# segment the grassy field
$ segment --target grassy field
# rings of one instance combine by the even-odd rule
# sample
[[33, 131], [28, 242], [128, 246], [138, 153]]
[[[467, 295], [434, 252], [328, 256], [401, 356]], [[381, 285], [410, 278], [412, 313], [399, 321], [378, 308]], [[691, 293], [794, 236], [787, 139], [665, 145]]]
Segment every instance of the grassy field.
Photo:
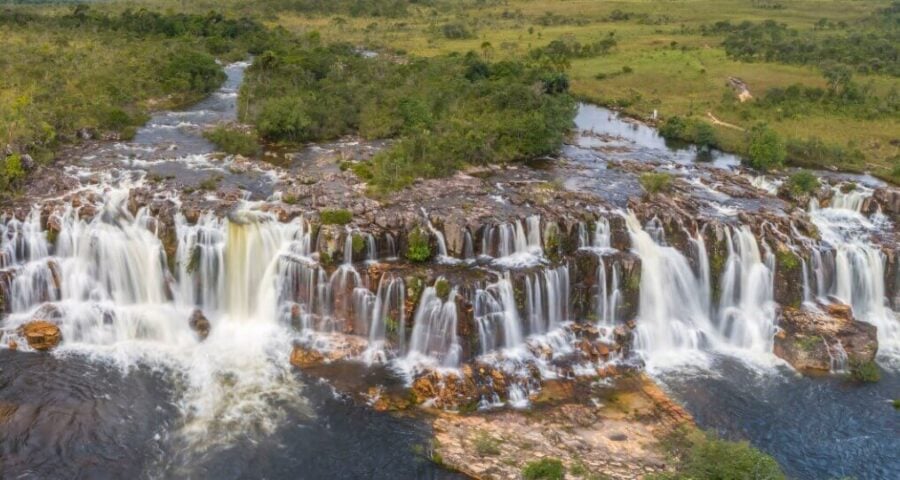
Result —
[[[606, 55], [572, 59], [569, 71], [573, 93], [586, 100], [620, 108], [635, 117], [650, 119], [655, 111], [660, 117], [687, 116], [708, 120], [710, 113], [722, 121], [746, 129], [759, 120], [767, 122], [786, 139], [820, 138], [828, 144], [861, 151], [866, 159], [865, 169], [896, 182], [900, 181], [900, 118], [892, 116], [869, 119], [836, 111], [813, 111], [787, 117], [776, 109], [735, 107], [728, 77], [742, 78], [756, 98], [772, 87], [785, 87], [797, 83], [825, 88], [826, 82], [818, 66], [743, 62], [730, 59], [721, 45], [722, 36], [702, 35], [699, 27], [728, 19], [733, 23], [774, 19], [802, 31], [815, 31], [820, 20], [856, 25], [890, 2], [870, 0], [844, 1], [835, 0], [777, 1], [735, 0], [628, 0], [624, 1], [550, 0], [512, 0], [503, 2], [464, 2], [460, 5], [410, 6], [407, 15], [400, 18], [297, 14], [285, 11], [267, 21], [295, 31], [317, 30], [325, 41], [339, 40], [421, 56], [475, 51], [492, 60], [523, 57], [531, 50], [558, 39], [590, 43], [613, 33], [618, 44]], [[854, 82], [869, 86], [876, 95], [887, 95], [899, 85], [896, 76], [854, 74]], [[736, 129], [716, 126], [719, 143], [728, 150], [743, 151], [746, 135]], [[464, 38], [448, 38], [445, 25], [463, 26]], [[833, 160], [823, 167], [856, 168]]]

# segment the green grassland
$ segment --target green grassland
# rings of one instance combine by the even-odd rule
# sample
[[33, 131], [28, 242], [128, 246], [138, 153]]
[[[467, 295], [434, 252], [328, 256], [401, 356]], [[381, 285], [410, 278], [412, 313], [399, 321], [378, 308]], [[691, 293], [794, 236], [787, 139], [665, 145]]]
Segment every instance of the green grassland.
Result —
[[[800, 112], [786, 113], [776, 106], [753, 104], [770, 89], [798, 84], [826, 89], [827, 83], [819, 65], [740, 61], [728, 56], [722, 45], [725, 35], [703, 35], [701, 27], [727, 20], [736, 23], [772, 19], [812, 36], [842, 35], [846, 29], [867, 29], [866, 22], [891, 3], [885, 1], [863, 0], [852, 1], [822, 0], [767, 2], [751, 0], [637, 0], [615, 1], [559, 0], [513, 0], [502, 2], [462, 2], [458, 4], [409, 5], [401, 18], [283, 12], [268, 21], [295, 31], [317, 30], [325, 40], [339, 40], [421, 56], [473, 51], [492, 59], [525, 57], [534, 49], [559, 39], [586, 44], [613, 34], [617, 45], [605, 54], [569, 60], [572, 93], [586, 100], [619, 108], [636, 117], [650, 120], [655, 110], [661, 118], [684, 116], [708, 121], [710, 113], [723, 122], [748, 130], [756, 122], [766, 122], [786, 140], [816, 138], [841, 149], [862, 152], [865, 162], [850, 162], [834, 156], [817, 161], [818, 166], [870, 171], [896, 182], [900, 180], [900, 117], [894, 112], [874, 116], [811, 105]], [[870, 96], [887, 97], [897, 90], [898, 78], [891, 75], [854, 72], [853, 81], [868, 88]], [[734, 128], [715, 126], [719, 145], [741, 153], [746, 147], [746, 133]], [[733, 90], [728, 85], [728, 77], [737, 77], [745, 81], [755, 99], [744, 105], [737, 104]], [[445, 32], [447, 24], [456, 28]]]

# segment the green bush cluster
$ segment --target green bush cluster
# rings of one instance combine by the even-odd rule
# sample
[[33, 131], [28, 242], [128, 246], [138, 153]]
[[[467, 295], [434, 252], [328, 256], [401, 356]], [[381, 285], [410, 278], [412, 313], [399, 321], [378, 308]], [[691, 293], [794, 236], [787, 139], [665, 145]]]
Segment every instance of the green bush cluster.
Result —
[[850, 378], [856, 382], [865, 383], [874, 383], [880, 381], [880, 371], [876, 363], [870, 360], [871, 361], [852, 361], [850, 364]]
[[787, 478], [774, 458], [762, 452], [746, 442], [734, 442], [718, 439], [713, 434], [705, 435], [699, 431], [681, 429], [672, 434], [665, 444], [676, 459], [676, 472], [652, 475], [646, 478], [653, 480], [705, 480], [750, 479], [783, 480]]
[[319, 212], [320, 220], [323, 225], [345, 225], [351, 222], [353, 218], [353, 215], [351, 211], [344, 209], [324, 209]]
[[236, 129], [225, 126], [219, 126], [211, 130], [204, 132], [204, 137], [210, 141], [220, 150], [229, 154], [250, 157], [258, 154], [260, 150], [260, 146], [257, 141], [255, 135]]
[[777, 133], [765, 124], [760, 123], [753, 126], [749, 131], [747, 137], [747, 152], [746, 161], [751, 167], [761, 171], [766, 171], [779, 168], [783, 166], [787, 153], [784, 143]]
[[343, 44], [321, 45], [316, 35], [309, 36], [261, 55], [249, 70], [241, 95], [241, 115], [256, 124], [260, 135], [268, 141], [294, 143], [332, 139], [345, 135], [358, 134], [366, 138], [398, 138], [392, 146], [381, 152], [366, 166], [352, 168], [366, 179], [374, 190], [387, 191], [405, 187], [417, 178], [447, 176], [463, 166], [510, 162], [556, 152], [570, 127], [575, 110], [574, 101], [567, 92], [568, 80], [564, 75], [549, 69], [516, 62], [486, 63], [474, 54], [411, 60], [407, 63], [398, 63], [389, 58], [360, 56], [354, 47]]
[[4, 158], [0, 158], [0, 195], [7, 193], [17, 187], [26, 174], [21, 155], [17, 154], [13, 154]]
[[838, 61], [864, 73], [882, 73], [900, 77], [900, 1], [895, 1], [888, 6], [875, 12], [868, 18], [852, 24], [842, 23], [840, 33], [825, 35], [818, 32], [802, 32], [772, 20], [755, 23], [746, 21], [736, 24], [724, 21], [702, 27], [702, 32], [709, 35], [725, 35], [723, 46], [730, 57], [744, 61], [774, 61], [786, 63], [819, 65], [824, 62]]
[[687, 117], [674, 116], [665, 120], [659, 128], [659, 134], [668, 140], [683, 141], [697, 145], [699, 149], [706, 150], [717, 147], [718, 143], [714, 128], [708, 122]]
[[843, 168], [862, 168], [865, 162], [865, 157], [859, 149], [850, 147], [843, 147], [833, 144], [829, 144], [816, 137], [804, 139], [789, 139], [786, 144], [786, 157], [792, 165], [811, 167], [832, 166], [839, 166]]
[[661, 172], [645, 172], [639, 177], [639, 181], [642, 187], [647, 193], [652, 195], [670, 191], [672, 187], [672, 177], [670, 174]]
[[819, 188], [820, 183], [817, 176], [806, 170], [801, 170], [791, 175], [786, 182], [786, 186], [794, 196], [799, 196], [812, 193]]
[[522, 475], [525, 480], [564, 480], [566, 468], [559, 459], [551, 458], [544, 458], [527, 463], [525, 467], [522, 471]]
[[430, 244], [431, 240], [430, 235], [421, 228], [417, 227], [408, 233], [408, 243], [407, 247], [406, 258], [414, 262], [426, 262], [431, 256], [431, 248]]

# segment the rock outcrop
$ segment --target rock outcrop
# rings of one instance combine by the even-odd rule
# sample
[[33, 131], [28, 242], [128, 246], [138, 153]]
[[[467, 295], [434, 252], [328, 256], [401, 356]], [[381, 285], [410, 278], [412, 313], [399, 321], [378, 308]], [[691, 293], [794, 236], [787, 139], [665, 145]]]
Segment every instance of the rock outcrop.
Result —
[[19, 335], [24, 337], [30, 347], [39, 351], [48, 351], [56, 347], [60, 342], [62, 338], [61, 332], [57, 325], [45, 320], [35, 320], [21, 326], [18, 331]]
[[201, 310], [195, 309], [189, 320], [189, 327], [196, 332], [199, 340], [203, 341], [208, 337], [211, 327], [210, 323]]
[[849, 306], [841, 304], [827, 305], [822, 311], [789, 307], [782, 308], [779, 318], [780, 331], [776, 334], [774, 342], [774, 353], [798, 370], [812, 372], [817, 371], [826, 372], [845, 368], [848, 363], [867, 362], [874, 360], [878, 347], [876, 328], [868, 323], [855, 320]]

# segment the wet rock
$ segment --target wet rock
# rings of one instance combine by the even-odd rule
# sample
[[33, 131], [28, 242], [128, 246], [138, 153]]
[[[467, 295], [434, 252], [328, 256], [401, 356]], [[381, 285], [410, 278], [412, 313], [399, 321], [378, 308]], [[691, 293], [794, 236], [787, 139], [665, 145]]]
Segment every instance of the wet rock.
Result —
[[17, 342], [15, 340], [11, 339], [9, 339], [8, 343], [8, 347], [9, 349], [14, 351], [17, 350], [18, 346]]
[[883, 213], [896, 218], [900, 213], [900, 190], [893, 188], [879, 188], [874, 191], [872, 197], [881, 206]]
[[53, 349], [60, 343], [62, 337], [58, 326], [45, 320], [36, 320], [25, 324], [19, 328], [18, 334], [25, 338], [29, 346], [35, 350], [46, 351]]
[[191, 329], [195, 331], [200, 341], [203, 341], [208, 337], [211, 326], [209, 321], [200, 309], [193, 310], [193, 312], [189, 320], [189, 325]]
[[821, 371], [825, 372], [844, 367], [849, 362], [868, 362], [874, 360], [878, 347], [876, 328], [868, 323], [858, 321], [853, 318], [850, 307], [842, 304], [833, 304], [825, 307], [824, 311], [784, 307], [780, 313], [778, 322], [780, 330], [775, 336], [774, 353], [800, 371]]
[[320, 352], [314, 349], [300, 345], [294, 345], [294, 347], [290, 358], [290, 362], [294, 367], [303, 368], [314, 366], [322, 363], [325, 359], [324, 355]]

